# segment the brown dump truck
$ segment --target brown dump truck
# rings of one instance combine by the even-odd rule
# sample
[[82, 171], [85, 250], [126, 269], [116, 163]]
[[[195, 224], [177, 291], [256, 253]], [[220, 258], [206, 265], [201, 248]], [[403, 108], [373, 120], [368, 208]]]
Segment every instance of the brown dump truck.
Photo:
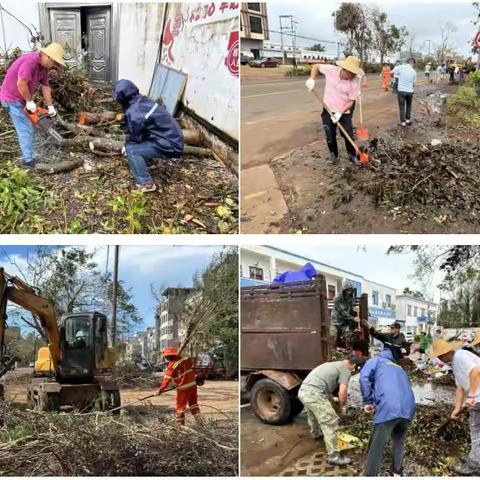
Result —
[[[241, 289], [241, 366], [242, 374], [245, 378], [245, 390], [249, 395], [250, 403], [255, 414], [262, 422], [275, 425], [285, 424], [302, 411], [303, 405], [297, 397], [298, 390], [304, 378], [315, 367], [331, 359], [331, 354], [329, 301], [328, 301], [325, 276], [317, 276], [314, 280], [292, 283], [246, 287]], [[368, 295], [362, 295], [360, 302], [360, 318], [368, 319]]]

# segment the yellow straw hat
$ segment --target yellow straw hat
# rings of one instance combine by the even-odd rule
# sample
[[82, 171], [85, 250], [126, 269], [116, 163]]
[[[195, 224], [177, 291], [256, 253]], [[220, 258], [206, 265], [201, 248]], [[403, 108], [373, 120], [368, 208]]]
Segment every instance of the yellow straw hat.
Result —
[[356, 75], [363, 75], [363, 71], [360, 67], [360, 62], [358, 58], [354, 56], [349, 56], [344, 60], [340, 60], [336, 62], [336, 65]]
[[436, 358], [453, 350], [454, 351], [459, 349], [464, 343], [460, 341], [453, 341], [449, 342], [446, 340], [441, 338], [433, 339], [432, 346], [432, 351], [429, 357], [432, 358]]
[[480, 330], [478, 330], [475, 335], [475, 336], [470, 344], [472, 346], [476, 346], [474, 345], [480, 344]]
[[57, 63], [65, 67], [66, 67], [66, 65], [63, 59], [64, 51], [63, 47], [60, 44], [56, 43], [51, 43], [51, 44], [44, 48], [39, 48], [39, 51], [42, 52], [51, 58]]

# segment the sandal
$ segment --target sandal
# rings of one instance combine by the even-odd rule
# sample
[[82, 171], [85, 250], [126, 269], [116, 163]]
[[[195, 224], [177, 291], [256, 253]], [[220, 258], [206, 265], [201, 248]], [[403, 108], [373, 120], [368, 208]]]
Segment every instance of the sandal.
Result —
[[136, 184], [136, 189], [137, 189], [143, 193], [153, 192], [156, 191], [157, 187], [156, 187], [155, 183], [149, 183], [145, 184]]

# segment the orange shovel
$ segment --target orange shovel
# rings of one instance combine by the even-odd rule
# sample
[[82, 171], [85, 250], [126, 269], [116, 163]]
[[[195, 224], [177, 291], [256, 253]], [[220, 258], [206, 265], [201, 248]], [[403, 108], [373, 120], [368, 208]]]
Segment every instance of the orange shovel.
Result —
[[[363, 147], [358, 147], [356, 143], [352, 139], [343, 126], [338, 121], [337, 125], [345, 137], [351, 144], [354, 148], [359, 158], [361, 164], [364, 165], [368, 164], [369, 160], [368, 154], [364, 151]], [[325, 109], [330, 116], [333, 116], [333, 114], [327, 106], [323, 102], [320, 92], [314, 88], [313, 92], [319, 102]]]

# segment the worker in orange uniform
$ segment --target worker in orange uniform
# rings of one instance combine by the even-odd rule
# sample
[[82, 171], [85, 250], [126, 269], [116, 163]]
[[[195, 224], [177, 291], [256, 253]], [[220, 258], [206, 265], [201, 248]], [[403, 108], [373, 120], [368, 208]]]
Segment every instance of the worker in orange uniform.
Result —
[[162, 383], [157, 393], [158, 396], [167, 391], [171, 382], [175, 385], [177, 396], [176, 410], [177, 414], [177, 422], [181, 425], [185, 425], [185, 414], [188, 407], [197, 422], [201, 420], [200, 410], [197, 403], [197, 390], [196, 375], [192, 358], [187, 357], [181, 358], [175, 347], [166, 347], [163, 352], [164, 357], [168, 362], [163, 379]]
[[384, 91], [388, 91], [390, 82], [391, 72], [390, 66], [388, 64], [384, 64], [382, 71], [380, 76], [384, 78], [383, 79], [382, 87]]

